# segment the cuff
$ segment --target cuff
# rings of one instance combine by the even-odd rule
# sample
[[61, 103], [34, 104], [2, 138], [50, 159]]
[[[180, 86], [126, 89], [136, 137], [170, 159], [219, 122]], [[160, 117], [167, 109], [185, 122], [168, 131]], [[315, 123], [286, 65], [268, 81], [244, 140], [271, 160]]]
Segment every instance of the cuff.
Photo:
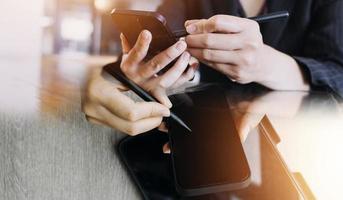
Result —
[[310, 85], [312, 90], [323, 90], [324, 88], [328, 88], [328, 86], [325, 82], [327, 81], [323, 80], [325, 76], [323, 73], [325, 73], [323, 69], [322, 70], [323, 64], [318, 61], [312, 58], [311, 58], [295, 56], [293, 57], [300, 66], [306, 79], [307, 79]]

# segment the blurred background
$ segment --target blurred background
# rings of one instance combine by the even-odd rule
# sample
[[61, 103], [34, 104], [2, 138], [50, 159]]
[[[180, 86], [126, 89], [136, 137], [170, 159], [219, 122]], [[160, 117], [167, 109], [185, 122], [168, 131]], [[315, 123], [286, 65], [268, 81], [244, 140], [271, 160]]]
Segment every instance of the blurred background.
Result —
[[0, 10], [1, 33], [0, 34], [0, 55], [33, 53], [39, 51], [44, 55], [60, 54], [107, 55], [112, 55], [120, 52], [120, 45], [118, 42], [118, 33], [113, 27], [109, 14], [113, 8], [118, 8], [148, 10], [155, 10], [162, 0], [35, 0], [31, 1], [19, 0], [2, 0]]
[[119, 34], [113, 25], [110, 16], [110, 12], [114, 8], [145, 10], [155, 10], [162, 0], [29, 0], [1, 0], [0, 7], [0, 112], [12, 113], [13, 111], [58, 113], [61, 107], [69, 104], [79, 98], [79, 93], [90, 67], [99, 67], [116, 60], [121, 50], [119, 38]]

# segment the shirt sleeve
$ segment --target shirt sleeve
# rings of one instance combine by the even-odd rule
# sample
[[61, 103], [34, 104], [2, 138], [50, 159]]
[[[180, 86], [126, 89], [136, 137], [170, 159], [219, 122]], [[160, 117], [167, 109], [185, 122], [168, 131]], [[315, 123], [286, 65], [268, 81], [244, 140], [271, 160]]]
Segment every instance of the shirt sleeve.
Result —
[[343, 1], [341, 0], [327, 1], [323, 0], [315, 7], [304, 43], [303, 52], [301, 56], [294, 56], [294, 58], [303, 69], [308, 72], [310, 82], [313, 88], [325, 88], [335, 92], [343, 98]]

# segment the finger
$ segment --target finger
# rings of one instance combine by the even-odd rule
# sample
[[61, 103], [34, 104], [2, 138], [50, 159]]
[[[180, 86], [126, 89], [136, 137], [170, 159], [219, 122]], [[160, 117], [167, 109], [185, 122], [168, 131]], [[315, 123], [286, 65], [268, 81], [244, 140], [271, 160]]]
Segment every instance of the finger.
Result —
[[171, 152], [169, 143], [167, 143], [163, 145], [163, 153], [166, 154], [170, 154]]
[[194, 64], [194, 65], [189, 66], [186, 72], [173, 84], [171, 88], [177, 88], [181, 86], [187, 82], [193, 79], [195, 75], [195, 73], [197, 70], [199, 65], [198, 64]]
[[151, 42], [152, 36], [150, 32], [146, 30], [143, 30], [139, 36], [134, 46], [130, 51], [128, 55], [127, 61], [129, 62], [129, 65], [133, 65], [141, 62], [146, 56]]
[[195, 19], [191, 20], [187, 20], [184, 25], [186, 27], [189, 25], [193, 24], [199, 21], [201, 19]]
[[178, 57], [186, 50], [187, 46], [187, 44], [183, 41], [178, 41], [177, 43], [160, 53], [152, 59], [142, 68], [141, 69], [140, 74], [145, 78], [149, 78], [153, 76]]
[[186, 27], [187, 32], [190, 34], [211, 33], [215, 33], [213, 32], [220, 33], [237, 33], [243, 31], [242, 24], [246, 22], [244, 21], [247, 20], [242, 18], [226, 15], [217, 15], [213, 17], [212, 17], [207, 20], [199, 20], [198, 22], [191, 24]]
[[203, 49], [193, 48], [189, 48], [188, 50], [191, 55], [196, 58], [203, 61], [210, 62], [218, 63], [222, 63], [239, 64], [240, 62], [240, 56], [238, 51], [215, 50], [209, 49]]
[[172, 104], [167, 95], [165, 89], [162, 88], [158, 88], [156, 89], [151, 92], [154, 97], [162, 104], [165, 106], [170, 109], [172, 106]]
[[105, 122], [110, 126], [122, 132], [124, 132], [128, 134], [133, 136], [153, 129], [157, 127], [161, 124], [162, 120], [162, 117], [154, 117], [142, 119], [134, 122], [125, 120], [113, 114], [105, 108], [103, 107], [102, 106], [99, 112], [101, 114], [102, 120], [103, 121]]
[[169, 104], [172, 105], [168, 98], [166, 94], [165, 96], [169, 102], [170, 103], [167, 105], [163, 105], [159, 103], [155, 102], [137, 102], [133, 108], [136, 110], [132, 112], [136, 113], [132, 117], [133, 120], [141, 119], [145, 118], [154, 117], [169, 117], [170, 115]]
[[189, 35], [185, 38], [188, 48], [199, 48], [219, 50], [234, 50], [241, 49], [243, 46], [243, 42], [241, 41], [240, 34], [224, 34], [209, 33], [205, 34], [201, 34]]
[[238, 76], [235, 68], [237, 68], [237, 66], [229, 64], [223, 64], [217, 63], [205, 62], [203, 63], [210, 67], [223, 74], [224, 74], [230, 78], [234, 80], [237, 80]]
[[121, 33], [120, 36], [121, 41], [122, 51], [123, 54], [127, 54], [131, 49], [130, 45], [123, 33]]
[[191, 58], [189, 64], [190, 66], [194, 66], [198, 67], [200, 65], [199, 60], [191, 56]]
[[183, 74], [187, 67], [189, 62], [190, 62], [190, 55], [188, 52], [184, 52], [172, 68], [170, 69], [164, 74], [160, 77], [160, 85], [165, 88], [167, 88], [174, 84], [182, 74]]
[[106, 108], [112, 113], [124, 119], [132, 121], [136, 121], [140, 119], [151, 117], [162, 116], [166, 116], [166, 117], [170, 115], [170, 111], [167, 107], [155, 102], [145, 102], [135, 103], [133, 100], [122, 93], [116, 90], [105, 90], [99, 100], [102, 106]]
[[167, 126], [165, 122], [162, 122], [158, 128], [159, 131], [166, 133], [168, 132], [168, 130]]
[[105, 126], [109, 126], [107, 124], [95, 118], [87, 116], [87, 121], [88, 121], [93, 124], [98, 125]]

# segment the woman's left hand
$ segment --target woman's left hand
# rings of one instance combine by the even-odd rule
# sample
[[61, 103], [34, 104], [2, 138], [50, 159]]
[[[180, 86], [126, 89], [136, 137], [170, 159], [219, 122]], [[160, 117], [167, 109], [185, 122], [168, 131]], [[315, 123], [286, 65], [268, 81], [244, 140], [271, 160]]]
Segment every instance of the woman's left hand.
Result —
[[258, 82], [264, 72], [261, 55], [263, 55], [264, 45], [258, 23], [252, 20], [226, 15], [217, 15], [207, 19], [187, 21], [185, 24], [187, 31], [190, 35], [185, 38], [188, 45], [188, 51], [195, 57], [201, 61], [226, 75], [233, 80], [243, 84], [253, 82]]
[[308, 91], [310, 87], [304, 70], [298, 64], [293, 57], [264, 44], [258, 23], [253, 20], [226, 15], [217, 15], [208, 19], [194, 20], [186, 21], [185, 26], [189, 34], [186, 38], [188, 49], [192, 56], [225, 75], [232, 80], [242, 84], [255, 82], [275, 90], [297, 90]]

